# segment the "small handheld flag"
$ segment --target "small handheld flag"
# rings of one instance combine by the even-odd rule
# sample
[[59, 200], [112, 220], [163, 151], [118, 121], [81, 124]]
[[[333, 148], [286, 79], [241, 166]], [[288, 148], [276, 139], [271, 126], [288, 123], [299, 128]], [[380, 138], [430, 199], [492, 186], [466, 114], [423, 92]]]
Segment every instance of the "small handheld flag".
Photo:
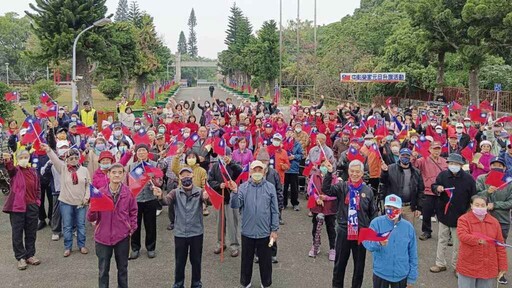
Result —
[[379, 233], [374, 230], [370, 228], [362, 228], [359, 230], [358, 237], [358, 242], [359, 244], [363, 242], [364, 241], [372, 241], [377, 242], [384, 241], [388, 239], [392, 231], [392, 230], [386, 232], [380, 233]]
[[101, 192], [91, 184], [89, 184], [90, 200], [90, 208], [89, 206], [90, 211], [95, 212], [113, 211], [114, 209], [114, 204], [111, 198]]

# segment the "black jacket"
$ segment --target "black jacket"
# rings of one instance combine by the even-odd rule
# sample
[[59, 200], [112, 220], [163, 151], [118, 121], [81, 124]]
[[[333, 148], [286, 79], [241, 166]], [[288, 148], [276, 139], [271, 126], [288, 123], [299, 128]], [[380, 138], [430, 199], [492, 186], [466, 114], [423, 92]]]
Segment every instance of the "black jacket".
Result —
[[[388, 166], [388, 171], [381, 171], [381, 181], [383, 190], [383, 194], [386, 196], [391, 194], [395, 194], [403, 199], [403, 185], [405, 175], [403, 169], [400, 164], [392, 164]], [[419, 170], [410, 165], [411, 173], [410, 185], [411, 201], [410, 205], [412, 211], [420, 210], [419, 205], [419, 200], [420, 196], [424, 191], [424, 185], [423, 178], [420, 173]]]
[[[336, 216], [339, 227], [345, 231], [347, 230], [348, 206], [346, 203], [346, 198], [349, 192], [348, 182], [342, 181], [332, 186], [332, 173], [328, 172], [323, 179], [322, 187], [322, 191], [329, 196], [337, 197], [338, 208], [337, 209], [337, 216]], [[372, 189], [370, 187], [363, 183], [364, 186], [361, 191], [360, 196], [360, 207], [357, 213], [359, 228], [365, 228], [369, 227], [371, 220], [376, 217], [378, 212]]]
[[281, 182], [279, 175], [277, 171], [270, 167], [268, 167], [268, 170], [265, 179], [275, 186], [277, 197], [279, 210], [282, 210], [284, 207], [284, 202], [283, 185]]
[[[457, 227], [457, 219], [469, 210], [471, 197], [476, 194], [476, 182], [470, 174], [462, 170], [455, 175], [450, 170], [445, 170], [438, 175], [435, 182], [432, 185], [432, 191], [438, 195], [435, 206], [437, 213], [438, 220], [445, 225], [449, 227]], [[452, 199], [446, 214], [445, 211], [446, 204], [449, 202], [449, 198], [448, 194], [444, 192], [438, 193], [436, 188], [441, 185], [445, 188], [454, 187]]]
[[[222, 196], [222, 190], [220, 186], [224, 181], [219, 168], [219, 164], [217, 161], [211, 168], [208, 172], [208, 184], [218, 193]], [[242, 167], [234, 162], [233, 161], [226, 165], [226, 168], [232, 180], [235, 181], [242, 172]], [[227, 187], [224, 191], [224, 204], [228, 204], [230, 200], [230, 191]]]

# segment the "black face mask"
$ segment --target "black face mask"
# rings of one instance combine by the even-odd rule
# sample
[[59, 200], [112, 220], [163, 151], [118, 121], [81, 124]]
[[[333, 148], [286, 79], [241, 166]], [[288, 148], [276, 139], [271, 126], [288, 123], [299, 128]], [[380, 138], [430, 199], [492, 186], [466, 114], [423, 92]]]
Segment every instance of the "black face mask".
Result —
[[189, 188], [193, 185], [193, 181], [192, 177], [186, 177], [181, 179], [182, 186], [185, 188]]

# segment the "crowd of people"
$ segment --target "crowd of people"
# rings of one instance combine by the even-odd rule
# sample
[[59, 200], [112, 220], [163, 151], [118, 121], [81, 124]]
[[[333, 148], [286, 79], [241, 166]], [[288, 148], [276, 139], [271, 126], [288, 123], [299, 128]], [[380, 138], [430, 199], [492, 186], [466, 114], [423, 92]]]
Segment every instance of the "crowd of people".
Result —
[[[332, 287], [344, 287], [345, 274], [350, 254], [354, 264], [351, 287], [362, 288], [367, 250], [373, 257], [373, 287], [414, 287], [418, 277], [418, 256], [417, 239], [428, 242], [433, 233], [432, 222], [438, 222], [437, 253], [429, 272], [437, 274], [452, 268], [460, 287], [490, 287], [498, 282], [506, 285], [507, 258], [504, 246], [509, 232], [512, 191], [508, 178], [512, 176], [512, 143], [501, 119], [472, 117], [472, 105], [467, 111], [414, 107], [401, 108], [394, 105], [361, 107], [356, 103], [343, 103], [332, 109], [324, 108], [324, 99], [307, 107], [295, 99], [286, 114], [274, 103], [238, 99], [238, 105], [231, 98], [217, 99], [211, 90], [210, 101], [178, 101], [172, 96], [165, 106], [152, 107], [140, 118], [135, 117], [125, 97], [117, 104], [117, 118], [98, 123], [97, 111], [85, 102], [81, 111], [59, 107], [57, 117], [42, 118], [23, 110], [27, 117], [23, 125], [11, 119], [0, 133], [2, 162], [10, 181], [10, 189], [3, 211], [9, 213], [12, 230], [12, 244], [19, 271], [42, 262], [36, 257], [35, 244], [37, 232], [50, 224], [53, 241], [64, 240], [64, 258], [72, 255], [75, 236], [79, 253], [87, 255], [86, 220], [95, 226], [93, 242], [98, 259], [99, 287], [108, 287], [111, 255], [115, 254], [118, 287], [128, 287], [128, 260], [136, 261], [144, 247], [148, 258], [157, 257], [157, 216], [168, 206], [167, 230], [173, 230], [175, 245], [174, 288], [184, 287], [186, 261], [188, 257], [192, 266], [192, 287], [202, 287], [203, 219], [216, 206], [214, 200], [220, 196], [222, 209], [217, 213], [217, 245], [211, 251], [216, 254], [228, 252], [231, 257], [241, 257], [240, 287], [251, 287], [253, 264], [258, 262], [262, 287], [272, 286], [272, 263], [277, 263], [278, 226], [284, 224], [283, 209], [298, 211], [307, 207], [312, 223], [309, 257], [320, 257], [321, 230], [325, 223], [328, 240], [327, 259], [333, 262]], [[105, 196], [113, 203], [110, 209], [92, 208]], [[300, 205], [299, 195], [303, 188], [308, 203]], [[446, 249], [452, 245], [452, 257], [447, 261]], [[145, 232], [145, 244], [141, 243], [142, 225]], [[368, 231], [375, 233], [374, 238], [367, 238]]]

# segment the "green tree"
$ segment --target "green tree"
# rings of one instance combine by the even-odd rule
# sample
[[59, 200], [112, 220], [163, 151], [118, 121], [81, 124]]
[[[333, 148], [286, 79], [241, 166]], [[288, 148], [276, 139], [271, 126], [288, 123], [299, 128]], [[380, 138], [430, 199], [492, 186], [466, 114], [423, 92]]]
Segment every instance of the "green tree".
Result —
[[[73, 41], [79, 33], [99, 19], [103, 19], [108, 8], [104, 5], [106, 0], [75, 1], [63, 0], [37, 0], [35, 4], [28, 5], [35, 12], [30, 12], [26, 11], [26, 13], [33, 21], [32, 29], [40, 41], [41, 53], [41, 58], [46, 60], [46, 63], [52, 62], [67, 61], [72, 55], [72, 51]], [[77, 45], [76, 62], [77, 75], [82, 76], [82, 78], [77, 84], [79, 101], [82, 103], [87, 100], [92, 103], [92, 96], [91, 92], [92, 80], [89, 66], [90, 62], [96, 60], [105, 48], [105, 40], [101, 37], [93, 30], [83, 35]]]
[[140, 11], [138, 3], [136, 1], [132, 1], [130, 4], [129, 10], [128, 13], [128, 20], [134, 24], [137, 28], [141, 28], [142, 22], [142, 18], [144, 13]]
[[155, 48], [161, 45], [161, 41], [157, 38], [156, 31], [152, 17], [146, 14], [144, 14], [141, 19], [141, 28], [137, 30], [136, 36], [137, 40], [137, 63], [134, 70], [136, 81], [135, 96], [139, 96], [150, 75], [157, 70], [160, 64], [155, 53]]
[[129, 21], [129, 12], [128, 1], [126, 0], [119, 0], [117, 9], [115, 14], [115, 18], [114, 18], [116, 22], [127, 21]]
[[0, 97], [0, 113], [1, 117], [7, 120], [12, 117], [13, 113], [14, 109], [15, 110], [14, 106], [11, 101], [5, 101], [5, 99], [3, 95], [8, 92], [12, 90], [11, 89], [6, 83], [2, 82], [0, 82], [0, 95], [2, 95], [2, 97]]
[[[13, 12], [7, 12], [4, 16], [0, 16], [0, 63], [9, 63], [9, 71], [10, 79], [28, 79], [31, 67], [28, 67], [22, 62], [23, 54], [26, 49], [26, 42], [31, 35], [30, 24], [30, 19], [27, 17], [20, 18], [18, 14]], [[5, 65], [1, 65], [2, 72], [5, 76]]]
[[189, 29], [188, 50], [189, 55], [193, 57], [194, 58], [198, 56], [197, 36], [196, 35], [195, 28], [197, 25], [197, 20], [196, 18], [194, 9], [192, 8], [189, 18], [188, 23]]
[[51, 80], [39, 80], [33, 84], [30, 88], [29, 93], [29, 100], [32, 105], [37, 105], [40, 101], [40, 96], [42, 92], [44, 92], [48, 93], [53, 100], [56, 100], [59, 96], [60, 98], [60, 91], [57, 85]]
[[101, 82], [98, 86], [99, 91], [105, 95], [109, 100], [113, 100], [117, 97], [119, 96], [123, 89], [122, 85], [116, 80], [114, 79], [106, 79]]
[[178, 45], [177, 49], [180, 54], [183, 55], [187, 54], [187, 43], [185, 35], [183, 31], [181, 31], [179, 36]]
[[235, 42], [239, 23], [243, 17], [243, 13], [241, 9], [237, 7], [235, 1], [230, 9], [230, 13], [232, 14], [228, 17], [228, 29], [226, 32], [227, 36], [225, 40], [225, 44], [229, 47], [230, 46]]

